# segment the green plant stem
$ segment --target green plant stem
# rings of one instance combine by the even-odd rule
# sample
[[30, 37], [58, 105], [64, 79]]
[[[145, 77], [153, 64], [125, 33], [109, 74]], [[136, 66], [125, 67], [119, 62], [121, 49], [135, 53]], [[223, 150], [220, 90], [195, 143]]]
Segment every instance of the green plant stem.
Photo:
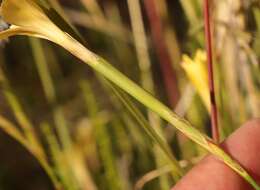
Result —
[[66, 49], [85, 63], [101, 74], [110, 81], [128, 93], [148, 108], [157, 113], [160, 117], [164, 119], [174, 126], [181, 132], [198, 144], [216, 156], [230, 167], [257, 189], [260, 190], [260, 188], [258, 185], [245, 169], [243, 168], [234, 160], [227, 154], [207, 136], [201, 133], [188, 122], [182, 118], [179, 117], [170, 110], [170, 109], [144, 90], [116, 69], [103, 59], [90, 51], [74, 39], [68, 36], [63, 43], [57, 42], [61, 46]]

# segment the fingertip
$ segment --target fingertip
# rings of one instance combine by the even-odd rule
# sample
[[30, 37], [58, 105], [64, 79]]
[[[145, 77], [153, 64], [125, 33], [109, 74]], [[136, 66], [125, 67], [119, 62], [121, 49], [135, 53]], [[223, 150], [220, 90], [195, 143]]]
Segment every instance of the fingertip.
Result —
[[228, 153], [244, 167], [245, 167], [250, 174], [258, 181], [260, 181], [260, 162], [258, 161], [260, 157], [260, 119], [255, 119], [247, 122], [228, 138], [222, 145], [223, 149]]
[[[249, 190], [253, 189], [249, 184], [236, 173], [227, 166], [222, 162], [213, 156], [211, 155], [205, 158], [197, 165], [181, 180], [177, 184], [172, 190], [199, 190], [203, 189], [212, 190]], [[235, 132], [225, 141], [221, 145], [224, 150], [228, 153], [243, 166], [256, 181], [260, 182], [260, 162], [258, 161], [260, 157], [260, 119], [255, 119], [247, 122]]]

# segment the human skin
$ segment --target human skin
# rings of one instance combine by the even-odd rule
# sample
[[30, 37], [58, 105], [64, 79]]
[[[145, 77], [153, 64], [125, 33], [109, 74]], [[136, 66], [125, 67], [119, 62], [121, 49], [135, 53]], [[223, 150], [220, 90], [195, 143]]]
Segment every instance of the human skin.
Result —
[[[215, 157], [211, 155], [209, 155], [200, 162], [177, 183], [171, 190], [253, 190], [254, 188], [243, 179], [236, 173], [222, 162]], [[255, 180], [260, 184], [260, 119], [256, 119], [248, 122], [241, 127], [223, 142], [221, 145], [224, 150], [242, 165]]]

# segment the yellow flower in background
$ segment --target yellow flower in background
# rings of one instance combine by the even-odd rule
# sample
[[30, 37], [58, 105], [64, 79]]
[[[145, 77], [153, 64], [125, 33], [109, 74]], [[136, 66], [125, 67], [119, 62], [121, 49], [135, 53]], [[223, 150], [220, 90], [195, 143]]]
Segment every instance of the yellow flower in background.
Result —
[[182, 62], [182, 66], [186, 73], [188, 78], [191, 82], [202, 99], [208, 111], [210, 110], [210, 99], [208, 83], [208, 79], [206, 62], [207, 60], [205, 51], [199, 49], [196, 53], [194, 59], [191, 58], [187, 55], [183, 55]]

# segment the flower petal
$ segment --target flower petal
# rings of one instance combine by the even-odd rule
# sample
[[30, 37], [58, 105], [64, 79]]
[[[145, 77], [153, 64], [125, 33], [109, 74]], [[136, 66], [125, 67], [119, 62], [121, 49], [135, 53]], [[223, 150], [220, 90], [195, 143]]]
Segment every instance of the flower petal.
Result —
[[[36, 35], [38, 32], [38, 36], [39, 36], [47, 38], [53, 41], [54, 41], [64, 34], [45, 14], [41, 8], [37, 5], [37, 3], [31, 0], [3, 0], [2, 4], [1, 5], [1, 14], [5, 21], [15, 26], [20, 26], [19, 30], [23, 30], [23, 33]], [[12, 32], [14, 32], [13, 29]]]
[[205, 52], [201, 51], [203, 50], [198, 50], [196, 53], [194, 60], [192, 60], [189, 56], [185, 55], [183, 55], [183, 62], [182, 66], [186, 73], [189, 79], [201, 97], [208, 111], [210, 110], [210, 102], [209, 93], [208, 82], [207, 69], [205, 64], [206, 62], [206, 57]]
[[0, 40], [2, 40], [12, 36], [19, 35], [33, 36], [35, 37], [42, 38], [46, 39], [46, 37], [34, 32], [35, 31], [30, 31], [25, 29], [21, 27], [16, 26], [12, 26], [12, 27], [8, 29], [1, 32], [0, 33]]

